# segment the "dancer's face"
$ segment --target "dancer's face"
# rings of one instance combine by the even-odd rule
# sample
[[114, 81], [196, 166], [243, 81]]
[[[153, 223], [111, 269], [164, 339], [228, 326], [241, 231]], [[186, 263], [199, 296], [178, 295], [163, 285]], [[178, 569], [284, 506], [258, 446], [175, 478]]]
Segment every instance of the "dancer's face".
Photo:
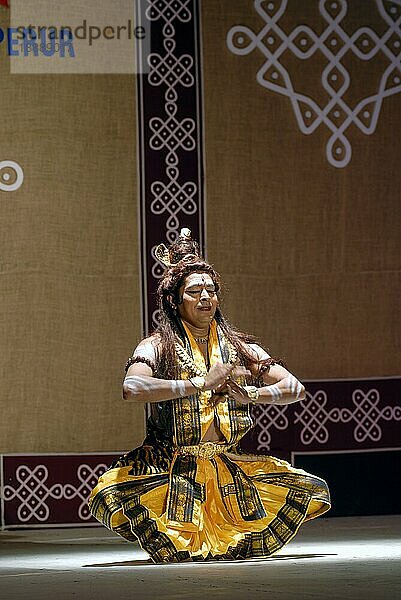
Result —
[[180, 287], [179, 294], [182, 301], [178, 307], [178, 312], [181, 318], [193, 326], [200, 329], [207, 328], [214, 317], [218, 303], [218, 299], [214, 282], [208, 273], [192, 273], [186, 277], [182, 286]]

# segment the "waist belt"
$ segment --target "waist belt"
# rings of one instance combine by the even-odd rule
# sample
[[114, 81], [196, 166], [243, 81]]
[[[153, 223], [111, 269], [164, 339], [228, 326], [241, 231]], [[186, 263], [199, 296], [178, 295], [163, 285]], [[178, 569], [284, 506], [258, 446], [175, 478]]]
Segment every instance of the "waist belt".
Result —
[[190, 455], [198, 457], [205, 459], [211, 459], [215, 456], [222, 453], [230, 451], [231, 446], [224, 444], [214, 442], [210, 441], [205, 441], [207, 442], [202, 442], [198, 445], [188, 446], [181, 446], [177, 448], [178, 454], [183, 455]]

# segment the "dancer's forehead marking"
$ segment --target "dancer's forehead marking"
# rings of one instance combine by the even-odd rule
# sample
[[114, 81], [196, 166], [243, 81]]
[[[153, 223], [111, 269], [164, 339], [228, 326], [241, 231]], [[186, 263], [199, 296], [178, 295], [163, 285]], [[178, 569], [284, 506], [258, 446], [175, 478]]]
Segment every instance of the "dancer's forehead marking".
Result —
[[193, 287], [215, 287], [215, 285], [211, 277], [208, 275], [199, 274], [199, 275], [194, 277], [189, 281], [186, 282], [185, 287], [187, 289], [189, 289]]

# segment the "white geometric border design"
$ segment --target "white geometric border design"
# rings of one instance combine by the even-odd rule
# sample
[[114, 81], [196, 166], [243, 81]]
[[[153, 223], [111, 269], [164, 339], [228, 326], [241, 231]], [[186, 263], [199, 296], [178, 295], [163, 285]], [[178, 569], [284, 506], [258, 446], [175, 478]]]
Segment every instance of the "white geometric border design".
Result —
[[372, 388], [366, 393], [359, 389], [353, 391], [352, 395], [353, 409], [334, 407], [330, 409], [326, 409], [327, 397], [325, 390], [319, 390], [313, 395], [307, 394], [308, 400], [300, 403], [300, 409], [295, 411], [295, 423], [300, 423], [302, 427], [300, 438], [303, 444], [307, 445], [315, 441], [324, 445], [329, 439], [329, 423], [353, 423], [353, 437], [356, 443], [361, 443], [367, 441], [375, 443], [382, 439], [381, 421], [401, 421], [401, 405], [379, 407], [380, 395], [378, 389]]
[[46, 483], [50, 472], [44, 464], [40, 464], [31, 469], [28, 465], [21, 464], [16, 471], [17, 487], [6, 484], [1, 491], [2, 500], [5, 502], [17, 499], [19, 503], [17, 511], [18, 520], [21, 524], [26, 523], [33, 519], [43, 523], [49, 519], [50, 511], [47, 501], [51, 499], [59, 500], [63, 499], [70, 500], [78, 497], [81, 502], [78, 511], [78, 518], [83, 521], [92, 518], [87, 505], [88, 496], [95, 486], [99, 477], [107, 470], [107, 464], [99, 464], [92, 468], [87, 464], [83, 464], [78, 467], [77, 475], [80, 483], [78, 487], [68, 484], [56, 483], [50, 486]]
[[287, 406], [276, 406], [265, 404], [267, 405], [258, 404], [254, 410], [254, 415], [257, 421], [258, 428], [257, 449], [259, 450], [263, 449], [270, 450], [271, 440], [271, 434], [270, 429], [274, 428], [282, 431], [287, 429], [289, 425], [289, 421], [287, 415]]
[[141, 11], [140, 18], [151, 34], [151, 51], [146, 55], [140, 55], [140, 64], [145, 66], [137, 79], [138, 135], [138, 159], [140, 187], [140, 235], [141, 253], [143, 330], [146, 334], [158, 324], [158, 311], [156, 307], [155, 292], [164, 269], [153, 253], [160, 241], [174, 242], [182, 226], [189, 226], [203, 248], [205, 241], [203, 181], [202, 95], [201, 88], [199, 2], [194, 0], [145, 0], [146, 10]]
[[178, 90], [181, 86], [186, 87], [194, 87], [195, 79], [192, 73], [193, 67], [193, 58], [188, 54], [176, 55], [175, 28], [171, 19], [178, 18], [180, 13], [173, 12], [169, 20], [164, 12], [157, 11], [153, 12], [154, 6], [161, 3], [156, 0], [148, 10], [149, 19], [154, 13], [153, 19], [164, 17], [166, 22], [163, 28], [165, 53], [163, 55], [156, 53], [151, 53], [148, 58], [150, 70], [148, 81], [153, 86], [163, 85], [165, 89], [165, 118], [155, 117], [150, 119], [149, 124], [152, 134], [149, 143], [150, 148], [157, 151], [164, 150], [166, 181], [156, 180], [151, 183], [151, 188], [153, 199], [150, 209], [152, 213], [158, 215], [166, 212], [168, 216], [166, 223], [166, 238], [171, 243], [175, 241], [180, 225], [179, 214], [192, 214], [197, 211], [197, 206], [193, 199], [198, 190], [195, 181], [180, 182], [179, 157], [178, 151], [193, 151], [197, 145], [194, 138], [195, 120], [191, 118], [185, 118], [181, 120], [177, 119], [178, 101]]
[[382, 425], [386, 422], [401, 422], [401, 405], [388, 405], [380, 406], [380, 391], [374, 387], [365, 392], [357, 387], [352, 393], [352, 407], [327, 407], [328, 399], [326, 391], [321, 388], [312, 394], [307, 391], [305, 400], [296, 404], [292, 419], [288, 414], [288, 406], [279, 407], [268, 405], [257, 405], [255, 414], [258, 430], [258, 450], [271, 450], [271, 429], [283, 430], [298, 423], [301, 428], [298, 440], [294, 440], [293, 445], [297, 447], [301, 444], [304, 448], [313, 443], [323, 446], [329, 442], [331, 433], [330, 424], [351, 424], [353, 438], [356, 448], [359, 444], [370, 443], [374, 450], [374, 445], [382, 441], [383, 435]]
[[[331, 133], [326, 148], [327, 161], [335, 167], [342, 168], [349, 164], [352, 154], [352, 148], [346, 133], [350, 126], [355, 125], [363, 134], [370, 135], [375, 131], [384, 98], [401, 92], [401, 0], [374, 0], [385, 27], [381, 36], [369, 26], [363, 26], [349, 35], [342, 24], [348, 10], [348, 0], [319, 0], [318, 7], [326, 26], [319, 35], [309, 25], [300, 25], [286, 33], [279, 22], [287, 10], [288, 0], [254, 0], [254, 8], [265, 23], [257, 33], [245, 26], [238, 25], [231, 28], [227, 36], [227, 45], [230, 51], [243, 57], [258, 48], [265, 60], [256, 77], [259, 84], [269, 90], [289, 98], [301, 132], [309, 136], [323, 123]], [[327, 103], [321, 107], [313, 97], [313, 92], [307, 95], [296, 90], [290, 74], [281, 60], [288, 51], [296, 57], [304, 62], [319, 51], [327, 61], [320, 75], [321, 84], [328, 96]], [[352, 83], [351, 75], [342, 60], [350, 54], [362, 61], [369, 61], [380, 53], [388, 61], [377, 88], [373, 94], [367, 89], [367, 95], [354, 106], [348, 105], [345, 95]]]
[[122, 453], [121, 449], [112, 452], [19, 454], [15, 453], [0, 454], [0, 529], [68, 527], [77, 525], [91, 527], [100, 525], [89, 513], [88, 500], [90, 493], [97, 483], [98, 479], [107, 469], [113, 460]]
[[[179, 150], [192, 151], [197, 147], [194, 136], [195, 120], [191, 118], [177, 119], [177, 113], [180, 87], [193, 87], [195, 83], [193, 72], [194, 61], [190, 54], [176, 55], [176, 46], [174, 21], [189, 22], [193, 16], [188, 8], [188, 0], [178, 0], [172, 3], [164, 0], [148, 0], [150, 4], [145, 14], [152, 22], [160, 19], [164, 20], [163, 37], [164, 54], [152, 53], [148, 56], [149, 73], [148, 81], [153, 87], [165, 86], [164, 103], [165, 118], [155, 117], [150, 119], [149, 124], [152, 135], [149, 141], [150, 149], [164, 152], [165, 172], [166, 179], [153, 181], [150, 187], [153, 199], [149, 209], [154, 215], [166, 214], [166, 240], [171, 243], [175, 241], [181, 226], [180, 215], [191, 215], [197, 212], [197, 205], [193, 197], [199, 191], [195, 181], [180, 181]], [[157, 280], [164, 274], [164, 268], [154, 254], [156, 246], [152, 246], [151, 253], [154, 262], [152, 266], [152, 274]], [[152, 314], [152, 325], [157, 326], [160, 312], [156, 309]]]

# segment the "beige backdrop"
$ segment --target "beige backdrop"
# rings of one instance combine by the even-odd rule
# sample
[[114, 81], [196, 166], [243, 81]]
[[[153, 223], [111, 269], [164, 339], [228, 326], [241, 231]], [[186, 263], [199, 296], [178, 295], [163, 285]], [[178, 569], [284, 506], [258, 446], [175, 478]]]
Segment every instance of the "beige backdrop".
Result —
[[[288, 100], [263, 89], [254, 78], [263, 58], [256, 52], [241, 58], [228, 52], [225, 35], [235, 23], [261, 28], [250, 0], [202, 0], [205, 119], [208, 253], [226, 282], [225, 311], [240, 328], [256, 333], [274, 354], [284, 356], [295, 373], [304, 378], [386, 376], [400, 373], [398, 288], [400, 268], [399, 230], [401, 95], [386, 99], [375, 135], [367, 137], [354, 128], [349, 131], [354, 155], [348, 168], [336, 169], [327, 163], [325, 149], [328, 133], [322, 126], [310, 137], [300, 133]], [[143, 437], [143, 410], [120, 400], [120, 387], [125, 359], [140, 336], [135, 135], [135, 93], [133, 77], [113, 75], [10, 76], [2, 44], [0, 105], [3, 115], [0, 158], [15, 160], [24, 168], [25, 182], [16, 193], [0, 192], [2, 223], [0, 258], [2, 305], [0, 325], [2, 346], [0, 452], [45, 452], [119, 450], [132, 447]], [[355, 96], [361, 95], [368, 74], [354, 70]], [[306, 87], [314, 84], [313, 60], [302, 75]], [[368, 73], [372, 75], [381, 67], [376, 62]]]
[[[354, 126], [348, 131], [353, 150], [352, 162], [343, 169], [333, 168], [326, 159], [325, 148], [330, 133], [322, 124], [311, 137], [300, 133], [289, 99], [262, 88], [256, 81], [256, 73], [265, 60], [257, 50], [244, 57], [236, 56], [227, 49], [226, 36], [232, 25], [246, 25], [258, 32], [263, 25], [250, 0], [203, 0], [202, 5], [208, 231], [209, 258], [221, 272], [227, 284], [226, 312], [238, 326], [258, 335], [274, 354], [284, 356], [293, 370], [303, 378], [367, 377], [400, 374], [400, 314], [399, 310], [401, 154], [401, 94], [385, 99], [377, 130], [372, 136], [365, 136]], [[347, 97], [352, 103], [375, 90], [384, 61], [378, 59], [364, 66], [356, 59], [347, 63], [352, 75], [352, 90]], [[287, 58], [288, 69], [296, 72], [297, 83], [306, 92], [313, 91], [322, 104], [325, 98], [316, 71], [322, 68], [322, 58], [301, 63]], [[305, 21], [320, 31], [323, 23], [318, 16], [317, 1], [290, 2], [283, 27], [288, 31]], [[349, 2], [351, 12], [344, 25], [352, 31], [366, 22], [380, 33], [383, 29], [373, 1]]]
[[1, 268], [1, 389], [0, 452], [44, 452], [116, 450], [131, 448], [143, 437], [143, 409], [125, 404], [119, 395], [125, 361], [140, 335], [138, 272], [135, 131], [135, 93], [133, 76], [105, 75], [10, 75], [3, 43], [0, 104], [3, 117], [0, 145], [0, 160], [15, 160], [22, 166], [25, 176], [24, 185], [16, 192], [0, 192], [2, 233], [0, 254]]

